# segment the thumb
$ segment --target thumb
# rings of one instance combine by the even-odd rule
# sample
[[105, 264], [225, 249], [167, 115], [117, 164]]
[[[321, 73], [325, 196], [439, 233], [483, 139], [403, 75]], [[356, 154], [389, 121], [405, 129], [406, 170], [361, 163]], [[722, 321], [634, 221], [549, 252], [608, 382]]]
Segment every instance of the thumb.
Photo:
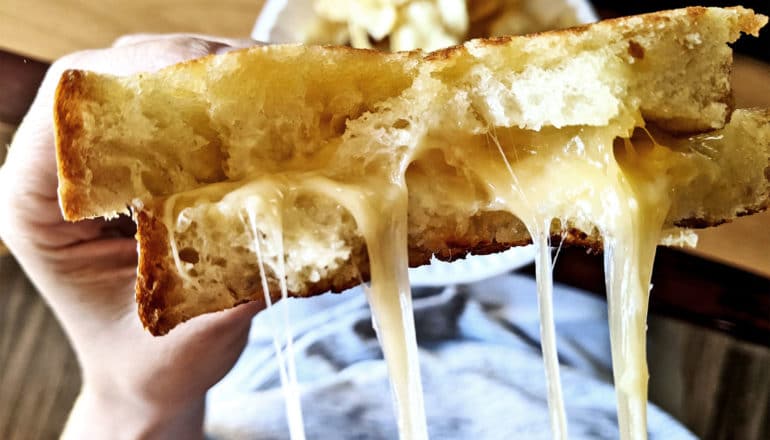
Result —
[[[63, 72], [68, 69], [79, 69], [115, 75], [128, 75], [141, 72], [158, 70], [167, 66], [212, 54], [223, 53], [231, 50], [250, 47], [262, 44], [249, 39], [225, 38], [191, 34], [169, 34], [165, 35], [139, 34], [118, 38], [114, 47], [73, 53], [58, 60], [49, 68], [36, 97], [22, 123], [18, 128], [7, 157], [7, 165], [24, 164], [35, 167], [42, 172], [29, 174], [27, 176], [40, 175], [41, 182], [36, 182], [35, 186], [52, 192], [56, 185], [55, 158], [53, 146], [53, 103], [56, 87]], [[24, 148], [14, 148], [18, 145], [24, 145]], [[35, 145], [39, 148], [28, 148]]]

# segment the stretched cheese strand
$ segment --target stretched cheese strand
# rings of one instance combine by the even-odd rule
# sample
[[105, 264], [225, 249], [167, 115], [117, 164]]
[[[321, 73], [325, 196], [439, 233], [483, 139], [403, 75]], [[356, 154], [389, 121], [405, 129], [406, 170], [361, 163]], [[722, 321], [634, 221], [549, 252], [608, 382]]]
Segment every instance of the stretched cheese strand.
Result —
[[346, 185], [319, 176], [303, 182], [305, 190], [318, 192], [333, 198], [351, 212], [364, 236], [368, 251], [371, 283], [366, 292], [372, 313], [373, 324], [387, 365], [392, 391], [400, 438], [419, 440], [428, 438], [419, 365], [411, 292], [408, 277], [407, 216], [407, 193], [403, 181], [389, 185], [375, 179], [369, 182]]
[[508, 197], [509, 202], [508, 207], [509, 211], [523, 221], [529, 232], [536, 250], [535, 264], [541, 339], [541, 349], [544, 361], [547, 396], [552, 435], [555, 440], [563, 440], [568, 438], [567, 422], [560, 377], [552, 299], [553, 293], [553, 267], [550, 252], [550, 226], [552, 221], [550, 217], [538, 219], [537, 213], [513, 169], [498, 139], [495, 130], [491, 138], [496, 145], [506, 169], [511, 177], [511, 187], [512, 193]]
[[[620, 200], [625, 212], [616, 225], [615, 229], [604, 233], [604, 260], [609, 316], [613, 373], [617, 397], [618, 416], [621, 439], [629, 440], [647, 439], [646, 413], [647, 405], [648, 371], [646, 361], [646, 322], [653, 263], [663, 224], [670, 207], [669, 184], [667, 175], [658, 175], [656, 180], [640, 178], [639, 173], [643, 176], [645, 167], [654, 170], [656, 163], [665, 162], [667, 157], [666, 149], [658, 144], [649, 136], [650, 150], [645, 152], [645, 160], [639, 160], [638, 149], [627, 140], [620, 159], [627, 165], [620, 184], [628, 189], [622, 192], [626, 197]], [[648, 147], [643, 139], [637, 146], [643, 148]]]
[[568, 438], [567, 423], [560, 377], [558, 355], [556, 344], [556, 334], [553, 310], [553, 275], [549, 233], [551, 220], [547, 220], [544, 227], [536, 228], [532, 236], [536, 251], [535, 265], [540, 323], [541, 345], [544, 360], [549, 411], [553, 438], [559, 440]]
[[[520, 133], [509, 141], [504, 151], [495, 129], [490, 129], [490, 138], [495, 144], [502, 160], [495, 161], [478, 154], [463, 159], [471, 169], [483, 177], [494, 199], [523, 222], [537, 247], [536, 269], [541, 326], [541, 335], [553, 436], [557, 438], [567, 438], [566, 418], [559, 377], [552, 306], [552, 273], [548, 242], [551, 218], [588, 221], [598, 228], [604, 240], [613, 366], [618, 398], [618, 420], [622, 440], [646, 439], [647, 368], [644, 346], [651, 271], [655, 250], [669, 206], [670, 183], [666, 171], [672, 157], [671, 151], [655, 143], [651, 136], [647, 139], [636, 139], [637, 146], [626, 140], [624, 149], [614, 150], [613, 139], [598, 131], [583, 129], [562, 132], [563, 139], [547, 139], [536, 134]], [[507, 174], [510, 180], [506, 182], [500, 177]], [[587, 224], [580, 229], [590, 230]]]
[[[508, 174], [511, 178], [508, 194], [504, 194], [502, 198], [507, 201], [507, 209], [525, 223], [534, 245], [536, 252], [535, 262], [542, 355], [544, 361], [547, 398], [552, 435], [555, 440], [566, 440], [568, 436], [567, 420], [560, 378], [555, 326], [553, 310], [553, 268], [550, 250], [550, 234], [552, 217], [539, 215], [540, 212], [548, 212], [534, 205], [542, 199], [537, 192], [522, 185], [498, 139], [496, 131], [492, 131], [490, 138], [494, 143]], [[505, 191], [506, 186], [499, 186], [494, 182], [489, 183], [499, 191]]]
[[641, 263], [639, 246], [620, 240], [605, 237], [604, 256], [610, 327], [611, 349], [614, 381], [617, 397], [618, 419], [621, 439], [647, 439], [646, 415], [647, 389], [648, 376], [645, 349], [646, 311], [648, 299], [649, 277], [645, 283], [642, 272], [651, 273], [651, 264], [646, 264], [647, 268], [634, 267]]
[[[273, 241], [278, 249], [276, 257], [278, 263], [273, 266], [276, 270], [275, 276], [279, 281], [282, 299], [287, 300], [286, 278], [283, 247], [283, 238], [281, 222], [281, 215], [283, 211], [281, 204], [283, 196], [278, 188], [274, 188], [276, 198], [269, 198], [267, 204], [256, 195], [245, 199], [243, 208], [246, 212], [254, 243], [265, 302], [267, 311], [273, 306], [265, 269], [265, 258], [263, 257], [261, 233], [258, 227], [260, 213], [266, 216], [267, 227], [263, 227], [263, 231], [269, 231], [273, 235], [267, 238]], [[300, 393], [296, 372], [295, 359], [293, 348], [293, 338], [288, 311], [288, 304], [284, 303], [282, 309], [282, 327], [276, 326], [273, 315], [268, 312], [271, 322], [274, 349], [279, 366], [279, 375], [285, 400], [286, 412], [291, 440], [304, 440], [305, 436]], [[286, 357], [281, 346], [285, 343], [286, 347]], [[263, 190], [254, 194], [264, 195]], [[283, 335], [282, 339], [279, 334]]]
[[408, 277], [406, 193], [396, 195], [399, 200], [394, 200], [392, 205], [385, 204], [381, 213], [372, 230], [376, 238], [367, 240], [371, 274], [371, 284], [367, 294], [372, 312], [373, 323], [387, 363], [397, 410], [398, 425], [401, 439], [428, 439], [427, 428], [419, 368], [418, 353], [411, 294]]
[[[265, 268], [267, 258], [264, 254], [262, 234], [271, 233], [266, 238], [276, 254], [276, 261], [269, 264], [280, 284], [282, 299], [287, 296], [281, 217], [284, 194], [317, 193], [335, 200], [352, 214], [366, 241], [369, 256], [371, 285], [366, 290], [373, 321], [388, 369], [401, 439], [428, 439], [410, 288], [408, 277], [407, 216], [407, 192], [404, 178], [384, 182], [376, 177], [345, 183], [341, 183], [316, 173], [290, 173], [259, 178], [228, 194], [225, 206], [235, 206], [245, 210], [246, 218], [241, 220], [251, 231], [267, 308], [272, 306]], [[292, 439], [304, 439], [301, 405], [294, 363], [292, 335], [285, 306], [282, 332], [288, 355], [283, 354], [277, 329], [273, 335], [282, 386], [286, 399], [287, 418]], [[178, 255], [174, 232], [173, 208], [178, 196], [173, 196], [166, 200], [165, 221], [169, 226], [169, 240], [177, 270], [186, 282], [193, 282]]]

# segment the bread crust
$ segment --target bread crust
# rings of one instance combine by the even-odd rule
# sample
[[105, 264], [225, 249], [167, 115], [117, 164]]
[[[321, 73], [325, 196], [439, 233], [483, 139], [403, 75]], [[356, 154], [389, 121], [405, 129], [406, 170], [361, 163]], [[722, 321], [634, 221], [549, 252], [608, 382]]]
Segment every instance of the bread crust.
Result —
[[63, 73], [55, 92], [54, 120], [56, 152], [59, 181], [58, 191], [61, 208], [65, 219], [69, 220], [81, 218], [88, 205], [88, 188], [86, 156], [81, 140], [84, 132], [82, 103], [86, 100], [88, 83], [84, 79], [87, 73], [77, 70], [68, 70]]

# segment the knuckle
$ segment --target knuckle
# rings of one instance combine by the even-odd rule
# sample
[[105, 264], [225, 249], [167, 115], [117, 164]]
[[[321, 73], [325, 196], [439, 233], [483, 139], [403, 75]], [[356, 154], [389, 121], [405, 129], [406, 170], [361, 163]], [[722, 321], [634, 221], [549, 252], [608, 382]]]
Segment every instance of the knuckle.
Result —
[[85, 50], [67, 54], [54, 61], [49, 69], [49, 73], [53, 72], [60, 73], [68, 69], [72, 69], [80, 67], [87, 63], [89, 59], [93, 58], [94, 50]]

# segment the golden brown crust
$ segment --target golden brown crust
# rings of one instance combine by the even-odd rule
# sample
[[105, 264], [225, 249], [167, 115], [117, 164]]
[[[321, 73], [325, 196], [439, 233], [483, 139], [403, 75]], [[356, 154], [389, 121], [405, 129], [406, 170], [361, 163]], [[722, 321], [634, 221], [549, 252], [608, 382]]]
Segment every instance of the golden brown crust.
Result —
[[[202, 313], [198, 310], [189, 310], [178, 306], [186, 302], [185, 291], [182, 287], [182, 281], [173, 262], [169, 260], [170, 250], [167, 230], [164, 224], [141, 210], [136, 217], [138, 228], [136, 237], [141, 251], [138, 266], [138, 273], [136, 287], [136, 299], [138, 306], [138, 313], [143, 324], [153, 335], [163, 335], [179, 324]], [[260, 309], [264, 308], [265, 302], [261, 287], [257, 283], [254, 290], [247, 295], [238, 295], [233, 290], [231, 295], [218, 297], [216, 303], [208, 304], [206, 308], [208, 312], [222, 311], [247, 302], [255, 302], [259, 304]], [[273, 301], [280, 299], [275, 288], [270, 289]], [[317, 294], [324, 293], [320, 290]]]
[[163, 223], [141, 211], [137, 213], [136, 223], [142, 226], [142, 232], [137, 231], [136, 236], [139, 248], [142, 250], [138, 265], [138, 274], [136, 288], [136, 298], [140, 318], [146, 327], [154, 334], [165, 334], [172, 326], [162, 312], [168, 307], [168, 296], [164, 292], [172, 292], [174, 288], [180, 281], [175, 271], [168, 267], [165, 256], [171, 252], [166, 237], [167, 231]]
[[[188, 314], [175, 307], [185, 302], [185, 292], [175, 264], [171, 259], [168, 231], [163, 222], [143, 211], [137, 213], [137, 238], [141, 251], [139, 261], [136, 294], [140, 318], [147, 329], [154, 335], [163, 335], [177, 325], [199, 314], [224, 310], [249, 301], [258, 302], [261, 309], [266, 305], [260, 283], [254, 283], [250, 291], [238, 293], [232, 290], [232, 296], [224, 297], [218, 303], [209, 305], [203, 310], [190, 310]], [[409, 246], [409, 266], [415, 267], [429, 263], [432, 256], [444, 261], [453, 261], [471, 254], [488, 254], [502, 251], [514, 246], [522, 246], [532, 243], [529, 239], [506, 242], [498, 242], [490, 238], [477, 235], [458, 237], [444, 230], [445, 237], [435, 237], [430, 241], [446, 243], [444, 247], [430, 249], [422, 247]], [[369, 280], [369, 265], [365, 247], [353, 250], [353, 256], [346, 267], [340, 268], [337, 273], [308, 285], [305, 292], [289, 292], [290, 297], [309, 297], [331, 291], [337, 293], [356, 286]], [[591, 249], [601, 249], [596, 236], [592, 237], [572, 229], [565, 237], [565, 244], [578, 245]], [[269, 287], [273, 301], [280, 300], [280, 295], [276, 280], [270, 280]], [[243, 278], [253, 277], [258, 279], [258, 273], [243, 275]], [[553, 239], [560, 240], [561, 236]]]
[[79, 147], [83, 132], [83, 111], [80, 107], [88, 93], [86, 89], [88, 83], [82, 80], [86, 72], [75, 70], [67, 70], [63, 74], [55, 92], [54, 122], [56, 141], [56, 151], [59, 177], [59, 194], [64, 218], [68, 220], [82, 218], [83, 207], [87, 205], [84, 182], [85, 184], [87, 169], [85, 156]]
[[[709, 8], [700, 6], [694, 6], [685, 8], [659, 11], [632, 16], [620, 17], [602, 20], [601, 25], [609, 27], [622, 27], [629, 23], [630, 19], [642, 21], [649, 24], [669, 21], [678, 17], [686, 16], [693, 20], [697, 20], [708, 12]], [[759, 31], [768, 21], [767, 16], [743, 13], [749, 10], [739, 6], [723, 8], [727, 10], [739, 12], [738, 17], [738, 31], [752, 35], [757, 36]], [[561, 37], [579, 35], [589, 31], [594, 24], [586, 24], [568, 28], [531, 33], [527, 37], [547, 35]], [[437, 50], [426, 55], [426, 60], [445, 60], [457, 56], [467, 50], [464, 45], [457, 45]], [[513, 39], [523, 38], [519, 36], [500, 36], [473, 40], [474, 44], [481, 46], [497, 46], [509, 44]]]

